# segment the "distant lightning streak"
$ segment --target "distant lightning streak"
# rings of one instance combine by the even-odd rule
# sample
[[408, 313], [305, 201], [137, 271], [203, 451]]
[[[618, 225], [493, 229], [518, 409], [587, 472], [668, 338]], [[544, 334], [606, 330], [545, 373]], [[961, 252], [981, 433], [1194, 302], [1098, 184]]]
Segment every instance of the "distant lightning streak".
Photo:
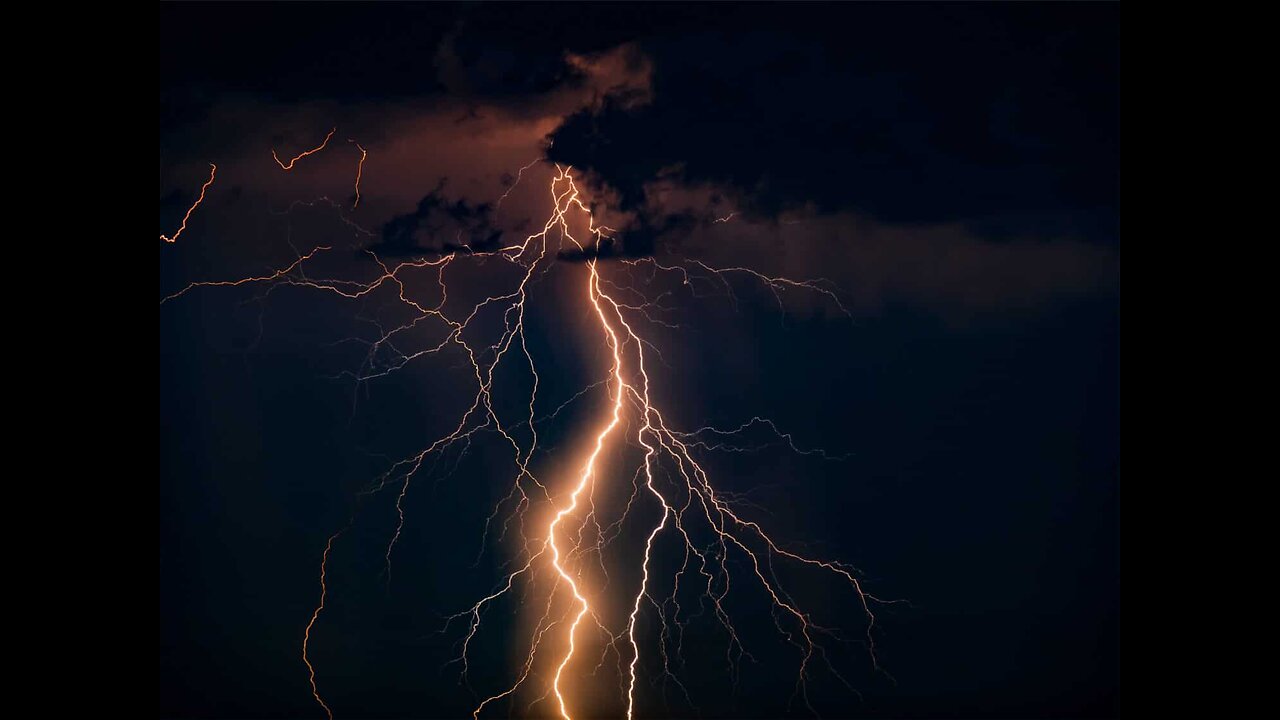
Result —
[[361, 198], [360, 191], [360, 184], [362, 173], [363, 165], [367, 157], [367, 151], [357, 142], [353, 139], [349, 139], [348, 142], [353, 143], [360, 152], [361, 156], [357, 168], [357, 173], [355, 181], [355, 199], [351, 209], [357, 209]]
[[[731, 274], [761, 282], [782, 306], [784, 291], [814, 292], [847, 316], [848, 311], [829, 282], [772, 276], [744, 267], [716, 267], [692, 258], [663, 263], [654, 258], [622, 260], [617, 277], [605, 277], [597, 250], [615, 231], [599, 223], [582, 196], [570, 168], [558, 166], [549, 186], [550, 213], [540, 230], [521, 241], [482, 251], [460, 250], [391, 265], [372, 253], [377, 275], [363, 281], [313, 277], [307, 261], [330, 248], [318, 247], [270, 274], [233, 280], [195, 282], [161, 300], [163, 305], [195, 288], [255, 283], [329, 293], [352, 300], [380, 295], [412, 312], [412, 320], [379, 330], [361, 367], [347, 374], [360, 385], [390, 375], [417, 359], [449, 351], [464, 357], [475, 392], [450, 428], [418, 452], [391, 464], [360, 497], [394, 488], [394, 527], [384, 552], [388, 582], [394, 550], [410, 513], [405, 502], [415, 475], [430, 474], [441, 456], [457, 446], [464, 455], [481, 434], [491, 434], [511, 451], [512, 483], [485, 520], [481, 546], [501, 541], [513, 526], [522, 543], [498, 583], [472, 606], [447, 618], [466, 625], [456, 660], [466, 681], [472, 642], [482, 630], [483, 615], [517, 587], [546, 590], [525, 653], [510, 683], [481, 699], [472, 716], [536, 683], [529, 707], [552, 699], [562, 720], [599, 712], [587, 706], [584, 688], [612, 652], [618, 659], [619, 699], [629, 720], [638, 716], [638, 679], [655, 666], [689, 695], [672, 670], [672, 657], [680, 655], [685, 624], [708, 608], [725, 633], [725, 659], [736, 679], [736, 663], [749, 654], [732, 621], [726, 601], [731, 589], [731, 568], [744, 568], [773, 608], [772, 619], [781, 640], [794, 648], [798, 665], [794, 694], [810, 709], [807, 686], [813, 661], [828, 658], [821, 638], [836, 636], [812, 618], [779, 579], [774, 562], [789, 562], [827, 575], [850, 588], [865, 621], [866, 644], [876, 669], [873, 605], [884, 602], [863, 590], [861, 577], [849, 566], [792, 552], [773, 539], [757, 521], [744, 515], [742, 494], [717, 491], [695, 451], [749, 452], [769, 445], [746, 441], [747, 433], [766, 430], [793, 453], [837, 460], [820, 449], [803, 447], [769, 418], [755, 417], [730, 430], [706, 426], [686, 433], [672, 428], [654, 399], [647, 355], [658, 348], [640, 333], [646, 323], [679, 329], [660, 315], [670, 309], [648, 299], [636, 286], [623, 284], [641, 265], [674, 277], [692, 290], [694, 279], [733, 295]], [[580, 301], [609, 359], [606, 379], [586, 384], [551, 413], [540, 417], [534, 412], [542, 382], [525, 334], [534, 281], [548, 273], [559, 247], [567, 242], [586, 258]], [[601, 384], [607, 386], [608, 407], [585, 436], [593, 439], [568, 483], [536, 476], [540, 425]], [[471, 302], [450, 301], [450, 276], [466, 260], [495, 260], [520, 272], [508, 288]], [[625, 593], [625, 611], [614, 610], [606, 593], [611, 577], [604, 550], [627, 537], [623, 526], [644, 530], [634, 570], [637, 586]], [[494, 386], [499, 366], [514, 355], [531, 385], [517, 422], [499, 415]], [[308, 652], [312, 630], [326, 605], [328, 556], [341, 531], [328, 539], [321, 561], [321, 599], [304, 631], [303, 653], [315, 700], [333, 718], [318, 689]], [[620, 514], [603, 517], [596, 491], [629, 476], [632, 487]], [[667, 537], [683, 546], [679, 568], [665, 578], [654, 561]], [[643, 453], [634, 468], [619, 472], [605, 464], [605, 454], [629, 449]], [[576, 666], [589, 645], [600, 648], [595, 671], [579, 673]], [[497, 318], [494, 342], [475, 338], [481, 317]], [[404, 346], [404, 338], [435, 328], [438, 336], [415, 350]], [[657, 624], [656, 653], [642, 635], [642, 626], [651, 615]], [[439, 298], [427, 302], [412, 280], [425, 276]], [[698, 612], [682, 608], [680, 598], [689, 591], [699, 593]], [[651, 524], [641, 525], [639, 508], [649, 504], [656, 515]], [[605, 581], [597, 583], [586, 571], [597, 567]], [[530, 162], [502, 197], [511, 192]]]
[[332, 249], [326, 246], [321, 246], [302, 256], [288, 266], [265, 276], [247, 277], [233, 280], [213, 281], [199, 281], [191, 283], [182, 289], [164, 298], [159, 302], [162, 304], [179, 297], [191, 290], [198, 287], [217, 287], [238, 286], [253, 283], [261, 283], [273, 281], [284, 277], [317, 254]]
[[821, 448], [802, 448], [797, 445], [792, 435], [779, 429], [772, 420], [756, 416], [732, 430], [725, 430], [709, 426], [685, 433], [676, 432], [675, 435], [685, 440], [690, 447], [701, 447], [708, 450], [719, 450], [729, 452], [750, 452], [759, 450], [769, 446], [769, 444], [750, 446], [737, 445], [724, 440], [712, 441], [698, 439], [703, 435], [712, 435], [723, 438], [738, 436], [757, 424], [769, 428], [771, 432], [787, 445], [790, 450], [799, 455], [813, 455], [832, 460], [846, 460], [850, 455], [831, 455]]
[[343, 531], [340, 531], [329, 537], [323, 553], [320, 569], [320, 582], [321, 592], [319, 602], [312, 615], [305, 629], [302, 650], [302, 659], [308, 670], [311, 689], [315, 699], [325, 711], [330, 720], [334, 717], [332, 711], [322, 698], [318, 689], [315, 678], [315, 671], [308, 656], [308, 652], [312, 629], [324, 608], [327, 594], [326, 572], [329, 555], [334, 542]]
[[274, 148], [272, 150], [272, 154], [273, 158], [282, 169], [286, 171], [291, 171], [298, 160], [323, 150], [327, 145], [332, 136], [336, 133], [336, 126], [329, 131], [322, 143], [318, 146], [310, 150], [304, 152], [290, 159], [287, 165], [280, 160]]
[[213, 183], [215, 179], [217, 169], [216, 164], [210, 164], [211, 169], [210, 178], [204, 184], [201, 189], [200, 194], [193, 205], [186, 212], [179, 228], [171, 237], [161, 234], [159, 238], [163, 241], [171, 243], [175, 242], [186, 228], [187, 222], [191, 215], [195, 210], [204, 200], [206, 191]]
[[519, 169], [515, 179], [512, 183], [498, 200], [495, 205], [495, 209], [500, 209], [502, 204], [510, 194], [519, 184], [524, 172], [542, 160], [540, 156]]

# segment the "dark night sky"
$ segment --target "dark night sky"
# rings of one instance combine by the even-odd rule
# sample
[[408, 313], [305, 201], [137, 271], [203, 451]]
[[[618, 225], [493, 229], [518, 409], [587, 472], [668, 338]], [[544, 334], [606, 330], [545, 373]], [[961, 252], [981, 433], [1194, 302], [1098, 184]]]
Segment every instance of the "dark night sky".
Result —
[[[881, 613], [877, 647], [894, 683], [872, 672], [857, 644], [833, 655], [861, 698], [820, 672], [811, 691], [822, 717], [1115, 717], [1119, 707], [1119, 6], [1108, 4], [179, 4], [160, 6], [160, 230], [172, 232], [216, 162], [219, 177], [178, 242], [160, 246], [160, 297], [196, 281], [260, 275], [321, 244], [342, 247], [314, 276], [369, 277], [360, 247], [400, 253], [442, 244], [433, 227], [507, 237], [545, 216], [546, 162], [496, 211], [509, 174], [539, 156], [576, 167], [629, 257], [688, 258], [838, 282], [852, 321], [814, 297], [787, 294], [784, 306], [743, 278], [735, 297], [672, 295], [680, 330], [647, 329], [664, 354], [656, 391], [682, 427], [733, 426], [763, 413], [805, 444], [850, 455], [838, 463], [779, 452], [706, 457], [727, 490], [751, 491], [778, 535], [861, 567], [877, 594], [911, 600]], [[301, 631], [316, 603], [318, 562], [327, 537], [359, 510], [331, 565], [331, 599], [312, 650], [322, 689], [339, 718], [467, 717], [474, 703], [448, 662], [456, 635], [440, 634], [440, 615], [466, 607], [498, 578], [493, 557], [472, 569], [484, 517], [509, 473], [487, 439], [424, 476], [409, 496], [391, 584], [379, 575], [395, 498], [354, 499], [386, 465], [440, 434], [464, 398], [456, 358], [431, 359], [358, 389], [336, 376], [359, 365], [362, 349], [340, 339], [366, 336], [388, 308], [260, 285], [198, 290], [160, 306], [160, 716], [179, 718], [320, 718], [300, 656]], [[807, 716], [787, 703], [794, 671], [783, 649], [771, 651], [768, 614], [747, 604], [741, 612], [763, 655], [731, 695], [722, 664], [693, 662], [683, 676], [706, 718]], [[601, 348], [583, 349], [578, 319], [556, 312], [580, 263], [561, 262], [537, 291], [547, 304], [530, 318], [530, 349], [546, 370], [538, 412], [548, 411], [602, 374]], [[323, 196], [349, 205], [356, 158], [348, 137], [368, 148], [360, 207], [346, 215], [372, 234], [355, 234], [330, 205], [291, 206]], [[547, 425], [547, 463], [593, 418], [589, 401]], [[474, 684], [495, 688], [509, 654], [498, 617]], [[286, 175], [269, 158], [272, 147], [301, 152], [337, 125], [335, 143]], [[838, 618], [848, 598], [821, 581], [804, 588], [825, 619]], [[721, 647], [718, 635], [695, 629], [693, 646]], [[486, 265], [473, 270], [476, 287], [495, 281]]]

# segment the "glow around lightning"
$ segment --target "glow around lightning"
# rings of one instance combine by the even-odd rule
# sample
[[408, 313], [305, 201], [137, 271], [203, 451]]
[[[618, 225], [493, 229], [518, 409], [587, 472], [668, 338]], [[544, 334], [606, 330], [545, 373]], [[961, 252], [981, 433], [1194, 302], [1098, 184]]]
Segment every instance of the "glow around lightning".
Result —
[[[407, 517], [404, 501], [413, 480], [427, 462], [454, 446], [467, 450], [478, 432], [496, 432], [511, 452], [515, 470], [508, 489], [480, 531], [482, 545], [515, 534], [523, 548], [492, 591], [448, 619], [445, 630], [460, 626], [457, 665], [466, 679], [472, 641], [487, 628], [482, 620], [498, 600], [524, 587], [526, 606], [539, 608], [531, 633], [512, 638], [522, 657], [505, 685], [479, 695], [472, 716], [491, 714], [498, 701], [532, 698], [517, 710], [530, 711], [541, 703], [566, 720], [598, 713], [585, 705], [586, 689], [599, 684], [597, 672], [612, 655], [619, 675], [618, 702], [629, 719], [645, 716], [647, 705], [638, 682], [651, 662], [679, 686], [670, 646], [678, 656], [684, 629], [694, 612], [680, 605], [681, 588], [693, 588], [726, 635], [725, 671], [731, 673], [744, 656], [751, 658], [726, 605], [727, 596], [753, 584], [773, 606], [772, 620], [780, 637], [794, 649], [796, 672], [793, 698], [811, 709], [806, 685], [817, 662], [844, 680], [826, 660], [825, 642], [840, 639], [835, 630], [817, 625], [778, 577], [777, 562], [832, 577], [848, 586], [848, 600], [876, 668], [873, 608], [882, 601], [864, 590], [858, 571], [843, 563], [796, 553], [772, 537], [734, 495], [717, 491], [699, 453], [752, 451], [740, 439], [752, 428], [765, 428], [793, 452], [830, 458], [823, 450], [803, 447], [768, 418], [754, 417], [734, 429], [703, 427], [688, 432], [672, 427], [651, 393], [650, 361], [659, 350], [641, 331], [660, 307], [623, 279], [636, 273], [668, 274], [679, 281], [718, 284], [732, 297], [731, 276], [739, 275], [768, 289], [781, 307], [786, 292], [809, 292], [847, 316], [836, 289], [824, 281], [775, 277], [744, 267], [717, 268], [697, 260], [638, 258], [612, 264], [618, 273], [607, 273], [599, 258], [616, 232], [598, 223], [570, 168], [558, 166], [549, 184], [548, 215], [540, 230], [504, 247], [390, 264], [374, 255], [381, 273], [369, 282], [313, 277], [306, 264], [331, 248], [319, 246], [277, 271], [237, 279], [197, 281], [161, 300], [167, 304], [198, 288], [247, 285], [291, 286], [354, 300], [385, 290], [412, 312], [413, 320], [382, 331], [370, 345], [366, 362], [350, 375], [360, 384], [394, 372], [418, 359], [451, 349], [467, 358], [476, 393], [449, 433], [424, 443], [420, 452], [397, 461], [371, 483], [364, 496], [394, 492], [397, 524], [386, 543], [387, 578]], [[537, 477], [533, 462], [538, 445], [538, 368], [527, 342], [525, 321], [532, 282], [546, 274], [566, 244], [587, 258], [584, 273], [569, 272], [595, 329], [595, 339], [607, 352], [609, 368], [600, 381], [587, 384], [565, 404], [602, 388], [610, 401], [602, 414], [580, 431], [586, 450], [566, 476]], [[460, 313], [446, 313], [449, 269], [457, 263], [493, 259], [519, 269], [519, 282]], [[607, 576], [605, 550], [620, 539], [624, 523], [640, 523], [634, 509], [648, 504], [658, 516], [643, 528], [643, 550], [628, 571], [640, 579], [630, 590], [592, 582], [585, 569], [598, 568]], [[532, 375], [526, 414], [518, 418], [501, 418], [494, 401], [494, 373], [504, 361], [523, 363]], [[330, 554], [346, 527], [328, 538], [321, 560], [319, 601], [303, 631], [301, 654], [316, 703], [332, 719], [310, 652], [333, 579], [328, 572]], [[430, 270], [441, 296], [438, 303], [421, 303], [407, 291], [405, 275], [412, 270]], [[681, 547], [678, 569], [660, 579], [670, 593], [657, 597], [659, 545], [673, 540]], [[500, 312], [502, 332], [489, 344], [466, 333], [479, 314]], [[604, 456], [633, 442], [644, 454], [634, 469], [606, 467]], [[438, 327], [438, 340], [407, 354], [394, 349], [399, 338]], [[594, 499], [602, 486], [629, 497], [619, 515], [608, 517]], [[605, 607], [621, 598], [626, 618], [611, 622]], [[282, 169], [327, 146], [332, 130], [321, 145], [284, 163], [271, 152]], [[395, 351], [391, 363], [375, 364], [374, 358], [387, 348]], [[366, 151], [356, 143], [361, 155], [356, 177], [356, 203]], [[656, 632], [645, 636], [643, 625], [656, 622]]]

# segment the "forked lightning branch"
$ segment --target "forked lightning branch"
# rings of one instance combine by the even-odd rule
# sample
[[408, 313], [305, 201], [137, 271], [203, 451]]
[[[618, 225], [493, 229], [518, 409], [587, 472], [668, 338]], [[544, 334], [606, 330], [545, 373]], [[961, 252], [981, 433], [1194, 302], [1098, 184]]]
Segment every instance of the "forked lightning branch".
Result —
[[[504, 597], [520, 592], [525, 606], [536, 609], [529, 627], [508, 638], [520, 657], [501, 686], [479, 691], [473, 717], [552, 712], [566, 720], [598, 713], [587, 701], [601, 694], [600, 668], [612, 659], [617, 671], [617, 706], [629, 719], [654, 715], [661, 702], [644, 698], [644, 674], [658, 672], [688, 694], [678, 675], [684, 627], [693, 620], [714, 622], [724, 630], [726, 671], [752, 653], [742, 640], [727, 598], [750, 584], [771, 604], [774, 629], [791, 650], [796, 670], [792, 700], [812, 709], [807, 686], [817, 663], [845, 682], [826, 654], [829, 643], [849, 640], [841, 631], [857, 628], [875, 668], [875, 609], [883, 601], [866, 590], [859, 571], [840, 561], [790, 551], [735, 494], [718, 490], [700, 452], [746, 449], [737, 441], [752, 429], [770, 431], [789, 451], [831, 459], [823, 450], [804, 447], [762, 415], [727, 430], [706, 426], [687, 432], [673, 426], [655, 399], [652, 369], [658, 344], [643, 331], [658, 309], [657, 301], [611, 278], [611, 269], [669, 275], [676, 282], [711, 281], [731, 291], [733, 275], [762, 285], [781, 305], [787, 293], [807, 293], [847, 316], [837, 288], [824, 281], [777, 277], [745, 267], [716, 267], [696, 259], [639, 257], [607, 262], [603, 249], [618, 233], [598, 223], [571, 169], [556, 165], [545, 196], [546, 216], [539, 231], [497, 248], [462, 248], [430, 257], [391, 263], [373, 254], [381, 272], [372, 281], [316, 278], [306, 266], [333, 248], [319, 245], [274, 271], [239, 278], [197, 280], [162, 299], [162, 307], [195, 290], [248, 285], [291, 286], [355, 301], [381, 291], [409, 310], [412, 320], [385, 330], [370, 346], [369, 357], [415, 333], [436, 338], [385, 367], [364, 366], [355, 375], [361, 383], [395, 371], [418, 359], [447, 351], [461, 354], [475, 393], [448, 433], [425, 440], [419, 452], [396, 461], [365, 492], [395, 494], [396, 526], [386, 541], [387, 570], [406, 523], [414, 521], [403, 500], [427, 464], [451, 448], [467, 450], [477, 432], [495, 432], [514, 461], [508, 489], [477, 531], [483, 541], [518, 533], [518, 552], [490, 593], [448, 618], [446, 629], [458, 628], [458, 671], [467, 676], [477, 636], [492, 631], [485, 620]], [[577, 284], [572, 291], [595, 327], [581, 353], [590, 358], [601, 348], [608, 365], [602, 381], [585, 384], [573, 398], [598, 390], [608, 398], [601, 414], [579, 428], [581, 456], [563, 458], [554, 476], [537, 472], [540, 376], [526, 321], [535, 300], [530, 287], [545, 275]], [[308, 673], [316, 704], [331, 718], [341, 713], [328, 702], [311, 653], [334, 579], [328, 571], [332, 549], [343, 540], [344, 527], [330, 536], [321, 553], [318, 603], [310, 617], [300, 619], [302, 669]], [[449, 305], [450, 270], [462, 264], [495, 261], [516, 269], [509, 286], [458, 312]], [[792, 592], [806, 572], [827, 575], [847, 587], [848, 621], [842, 629], [820, 626]], [[523, 364], [532, 379], [519, 416], [505, 417], [496, 398], [495, 374], [505, 363]], [[640, 538], [639, 552], [621, 554], [632, 566], [618, 569], [618, 553], [608, 552], [626, 530]], [[439, 290], [439, 302], [424, 303], [409, 285], [425, 271]], [[548, 273], [565, 248], [585, 259], [581, 272]], [[635, 468], [619, 468], [602, 461], [608, 452], [636, 447]], [[167, 243], [176, 242], [214, 182], [216, 166], [195, 202]], [[285, 161], [271, 154], [283, 172], [328, 146], [336, 128], [317, 146]], [[480, 340], [477, 317], [496, 313], [499, 330]], [[356, 205], [367, 151], [351, 139], [360, 156], [353, 172]], [[597, 581], [611, 572], [634, 580], [628, 588]], [[597, 497], [625, 498], [613, 514]], [[779, 573], [784, 562], [800, 572]]]

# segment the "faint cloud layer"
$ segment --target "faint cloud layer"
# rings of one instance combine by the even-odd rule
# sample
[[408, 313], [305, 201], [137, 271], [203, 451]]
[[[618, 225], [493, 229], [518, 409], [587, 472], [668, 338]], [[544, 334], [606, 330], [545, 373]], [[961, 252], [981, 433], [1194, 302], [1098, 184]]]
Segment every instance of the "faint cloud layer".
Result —
[[[196, 149], [166, 167], [162, 197], [176, 206], [184, 199], [173, 188], [190, 184], [212, 158], [219, 163], [219, 187], [210, 204], [264, 195], [277, 207], [323, 195], [340, 202], [352, 196], [358, 155], [349, 139], [369, 150], [361, 180], [361, 205], [350, 217], [377, 236], [364, 246], [393, 255], [488, 247], [546, 217], [551, 166], [539, 157], [578, 162], [581, 185], [591, 190], [599, 220], [621, 231], [603, 255], [635, 256], [685, 254], [716, 264], [743, 265], [800, 278], [826, 277], [840, 284], [857, 312], [872, 313], [896, 302], [926, 308], [954, 321], [997, 312], [1028, 313], [1055, 303], [1116, 292], [1120, 267], [1107, 186], [1081, 191], [1079, 172], [1066, 170], [1057, 138], [1072, 132], [1072, 117], [1047, 126], [1036, 119], [1062, 108], [1071, 97], [1002, 95], [981, 81], [971, 81], [972, 99], [858, 67], [856, 53], [766, 32], [740, 48], [707, 34], [536, 58], [482, 41], [464, 23], [444, 35], [431, 57], [436, 83], [448, 92], [428, 98], [274, 103], [249, 95], [219, 99], [202, 119], [169, 130], [168, 146]], [[273, 147], [286, 156], [313, 146], [335, 124], [339, 130], [330, 146], [285, 174], [270, 160]], [[1109, 139], [1086, 142], [1106, 177]], [[1103, 113], [1091, 105], [1075, 114]]]
[[674, 177], [644, 186], [645, 205], [635, 214], [637, 225], [658, 229], [659, 255], [669, 251], [702, 259], [714, 266], [747, 265], [765, 272], [800, 279], [827, 278], [840, 286], [855, 314], [873, 314], [894, 303], [929, 309], [950, 322], [961, 324], [994, 313], [1031, 313], [1065, 302], [1106, 295], [1119, 289], [1119, 251], [1072, 236], [1020, 236], [993, 241], [963, 223], [888, 223], [854, 212], [819, 213], [810, 205], [771, 218], [739, 211], [734, 190], [706, 185], [689, 185]]

